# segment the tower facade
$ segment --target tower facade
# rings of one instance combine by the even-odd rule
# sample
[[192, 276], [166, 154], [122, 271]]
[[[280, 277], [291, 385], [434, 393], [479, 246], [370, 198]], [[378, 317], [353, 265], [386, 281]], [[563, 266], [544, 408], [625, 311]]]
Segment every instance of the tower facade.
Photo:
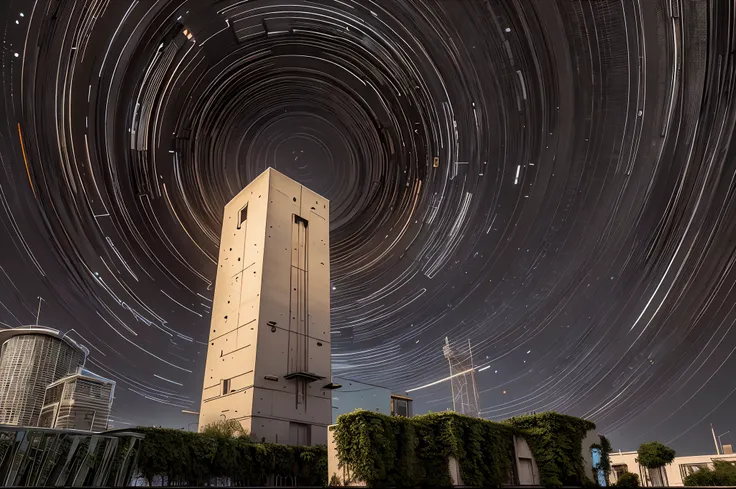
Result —
[[472, 356], [472, 350], [469, 340], [467, 351], [462, 351], [450, 345], [448, 338], [443, 347], [443, 354], [448, 359], [450, 371], [453, 405], [453, 410], [458, 413], [474, 417], [480, 416], [480, 410], [477, 390], [474, 375], [475, 371]]
[[78, 344], [57, 330], [38, 326], [28, 326], [1, 330], [0, 335], [0, 410], [0, 424], [27, 426], [38, 426], [39, 417], [43, 404], [46, 389], [49, 384], [75, 371], [84, 365], [89, 352], [85, 347]]
[[255, 440], [297, 445], [326, 444], [327, 427], [331, 422], [331, 384], [329, 221], [329, 201], [275, 170], [269, 168], [252, 182], [225, 206], [199, 421], [200, 430], [208, 424], [223, 419], [237, 419]]

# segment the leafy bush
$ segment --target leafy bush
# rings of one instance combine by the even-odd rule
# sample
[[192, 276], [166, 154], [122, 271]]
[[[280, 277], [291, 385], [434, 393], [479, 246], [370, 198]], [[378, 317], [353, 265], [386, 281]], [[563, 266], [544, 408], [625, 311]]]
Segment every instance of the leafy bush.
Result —
[[222, 437], [228, 438], [231, 437], [248, 436], [248, 432], [242, 425], [240, 422], [234, 419], [221, 419], [205, 426], [202, 431], [202, 434], [215, 438]]
[[411, 418], [393, 417], [367, 411], [358, 410], [352, 413], [341, 415], [333, 428], [337, 452], [341, 465], [349, 468], [353, 476], [371, 486], [421, 486], [446, 487], [451, 484], [448, 462], [448, 457], [454, 457], [459, 463], [463, 483], [470, 486], [496, 486], [512, 482], [514, 457], [513, 436], [517, 435], [526, 438], [539, 467], [542, 485], [561, 485], [565, 483], [579, 483], [585, 480], [581, 453], [583, 439], [594, 424], [577, 418], [551, 413], [514, 418], [504, 423], [498, 423], [448, 412], [424, 415]]
[[321, 486], [327, 483], [327, 451], [325, 446], [302, 447], [252, 442], [248, 436], [236, 436], [230, 424], [220, 423], [200, 433], [160, 428], [137, 428], [136, 431], [145, 435], [141, 445], [138, 467], [143, 477], [150, 483], [157, 477], [165, 478], [169, 485], [204, 485], [217, 478], [229, 479], [233, 485], [264, 485], [270, 476], [293, 477], [299, 484]]
[[657, 469], [665, 466], [669, 464], [674, 460], [676, 452], [672, 449], [658, 442], [642, 443], [637, 451], [638, 456], [636, 460], [639, 464], [649, 469]]
[[640, 487], [639, 479], [639, 475], [629, 472], [623, 472], [618, 478], [617, 482], [612, 487], [617, 487], [631, 489]]
[[675, 451], [672, 449], [658, 442], [642, 443], [637, 451], [637, 457], [636, 461], [642, 466], [647, 468], [652, 484], [656, 486], [664, 486], [668, 485], [666, 472], [662, 470], [664, 466], [669, 464], [675, 459]]
[[703, 468], [688, 476], [683, 480], [684, 486], [736, 486], [736, 463], [727, 461], [718, 460], [714, 460], [714, 466], [712, 469], [708, 467]]

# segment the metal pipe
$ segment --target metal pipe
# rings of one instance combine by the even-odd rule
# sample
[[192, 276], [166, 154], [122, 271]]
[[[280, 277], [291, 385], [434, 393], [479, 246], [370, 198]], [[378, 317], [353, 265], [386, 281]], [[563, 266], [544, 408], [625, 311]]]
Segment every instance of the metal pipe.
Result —
[[711, 429], [714, 442], [716, 449], [716, 453], [717, 455], [721, 455], [721, 452], [719, 447], [717, 438], [715, 434], [715, 431], [711, 422]]

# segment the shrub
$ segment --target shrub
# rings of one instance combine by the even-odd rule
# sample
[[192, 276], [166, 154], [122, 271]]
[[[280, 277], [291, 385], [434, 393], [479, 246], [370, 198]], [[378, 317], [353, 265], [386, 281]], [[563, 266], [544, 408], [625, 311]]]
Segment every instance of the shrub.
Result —
[[623, 472], [618, 478], [617, 482], [612, 486], [623, 488], [636, 488], [640, 487], [639, 479], [639, 475], [629, 472]]
[[683, 480], [684, 486], [736, 486], [736, 463], [727, 461], [718, 460], [714, 460], [714, 466], [712, 469], [708, 467], [703, 468], [688, 476]]
[[637, 451], [637, 463], [649, 469], [657, 469], [669, 464], [674, 460], [676, 452], [672, 449], [658, 442], [642, 443]]
[[227, 423], [220, 423], [201, 433], [194, 433], [181, 430], [158, 428], [138, 428], [134, 430], [145, 435], [141, 445], [138, 467], [141, 475], [151, 483], [156, 476], [165, 479], [169, 485], [204, 485], [214, 479], [229, 479], [233, 485], [264, 485], [270, 476], [293, 477], [299, 485], [322, 486], [327, 483], [327, 451], [325, 446], [304, 447], [252, 442], [248, 436], [238, 436]]
[[202, 431], [204, 435], [217, 438], [218, 437], [247, 437], [248, 433], [247, 431], [240, 422], [234, 419], [221, 419], [205, 426]]
[[666, 474], [662, 469], [664, 466], [669, 464], [675, 459], [675, 451], [672, 449], [658, 442], [642, 443], [637, 451], [637, 463], [647, 468], [649, 472], [649, 476], [654, 486], [664, 486], [668, 485]]

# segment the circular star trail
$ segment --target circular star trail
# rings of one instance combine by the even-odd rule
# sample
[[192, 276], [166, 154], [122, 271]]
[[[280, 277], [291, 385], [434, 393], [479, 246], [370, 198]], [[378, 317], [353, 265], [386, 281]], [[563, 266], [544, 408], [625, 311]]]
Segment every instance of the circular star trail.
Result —
[[412, 391], [417, 412], [450, 408], [449, 368], [441, 352], [446, 336], [453, 345], [472, 344], [482, 415], [494, 420], [532, 411], [554, 410], [589, 417], [623, 449], [654, 438], [692, 452], [709, 447], [708, 421], [730, 430], [736, 342], [736, 223], [734, 125], [734, 5], [729, 2], [651, 1], [375, 0], [113, 0], [2, 1], [2, 127], [0, 131], [2, 251], [0, 258], [0, 320], [6, 328], [34, 322], [41, 296], [40, 323], [59, 328], [91, 348], [90, 368], [119, 382], [113, 424], [187, 425], [181, 410], [198, 408], [223, 205], [269, 165], [331, 200], [333, 374]]

